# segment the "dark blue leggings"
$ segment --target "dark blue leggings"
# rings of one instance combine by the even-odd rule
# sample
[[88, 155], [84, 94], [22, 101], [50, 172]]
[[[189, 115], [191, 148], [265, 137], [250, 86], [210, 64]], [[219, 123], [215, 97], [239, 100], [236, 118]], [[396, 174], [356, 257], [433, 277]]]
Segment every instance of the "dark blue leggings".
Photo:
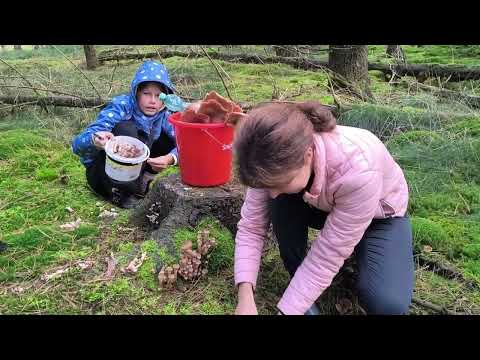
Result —
[[[384, 219], [374, 219], [361, 240], [354, 250], [354, 254], [358, 268], [358, 276], [357, 287], [360, 305], [370, 314], [407, 314], [412, 299], [414, 282], [414, 271], [411, 224], [408, 217], [395, 217]], [[270, 211], [274, 233], [278, 241], [281, 257], [288, 272], [293, 276], [305, 257], [307, 251], [308, 227], [319, 229], [323, 228], [328, 213], [311, 207], [303, 201], [302, 194], [282, 194], [270, 201]]]

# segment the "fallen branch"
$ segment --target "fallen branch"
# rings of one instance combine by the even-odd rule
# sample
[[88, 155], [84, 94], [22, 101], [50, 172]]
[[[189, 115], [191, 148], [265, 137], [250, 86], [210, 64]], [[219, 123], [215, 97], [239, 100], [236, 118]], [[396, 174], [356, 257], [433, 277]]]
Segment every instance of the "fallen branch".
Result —
[[[480, 67], [471, 67], [455, 65], [427, 64], [395, 64], [368, 63], [368, 70], [377, 70], [389, 75], [394, 74], [399, 77], [408, 76], [412, 76], [421, 79], [430, 77], [449, 78], [449, 81], [454, 82], [469, 80], [480, 80]], [[310, 59], [303, 57], [290, 57], [268, 56], [240, 54], [231, 54], [212, 52], [208, 55], [213, 59], [222, 60], [230, 62], [259, 64], [264, 63], [283, 63], [299, 69], [306, 70], [317, 71], [323, 68], [328, 68], [328, 62]], [[205, 56], [201, 53], [165, 50], [158, 50], [160, 51], [137, 54], [133, 53], [125, 53], [114, 55], [100, 53], [97, 59], [101, 62], [119, 60], [153, 58], [160, 57], [165, 58], [177, 56], [180, 57], [191, 57], [196, 58]]]
[[408, 83], [402, 82], [398, 84], [407, 85], [413, 87], [415, 87], [429, 91], [438, 96], [444, 98], [452, 100], [464, 102], [467, 105], [473, 108], [480, 108], [480, 96], [477, 96], [465, 94], [455, 91], [437, 87], [423, 84], [418, 82], [412, 83]]
[[427, 64], [410, 64], [406, 65], [402, 64], [390, 65], [392, 64], [369, 63], [368, 70], [377, 70], [390, 75], [394, 73], [396, 77], [411, 76], [421, 79], [432, 78], [441, 78], [443, 79], [448, 78], [450, 82], [454, 82], [470, 80], [480, 80], [480, 67], [471, 67], [455, 65]]
[[451, 266], [447, 265], [426, 257], [426, 256], [420, 254], [416, 255], [418, 260], [418, 264], [423, 267], [426, 267], [426, 269], [435, 273], [436, 274], [451, 280], [459, 280], [463, 283], [468, 287], [473, 289], [474, 288], [479, 288], [479, 285], [472, 281], [465, 278], [465, 276], [458, 270]]
[[84, 76], [93, 88], [97, 94], [99, 99], [103, 98], [102, 97], [99, 92], [90, 79], [80, 68], [76, 65], [59, 49], [54, 45], [51, 46], [54, 48], [68, 61]]
[[432, 310], [441, 314], [452, 315], [466, 315], [465, 313], [461, 313], [449, 310], [444, 307], [419, 299], [415, 297], [413, 297], [412, 302], [416, 304], [426, 308]]
[[217, 66], [218, 66], [209, 55], [203, 47], [204, 46], [200, 46], [201, 49], [205, 55], [209, 60], [214, 67], [217, 73], [220, 78], [225, 89], [230, 100], [234, 101], [233, 100], [230, 94], [222, 75], [221, 74]]
[[53, 93], [61, 95], [64, 95], [72, 97], [81, 98], [81, 96], [56, 90], [39, 88], [27, 86], [9, 85], [0, 85], [0, 88], [10, 88], [23, 89], [27, 89], [41, 91]]
[[68, 96], [48, 96], [44, 97], [26, 96], [16, 96], [0, 95], [0, 102], [2, 103], [16, 105], [24, 104], [25, 105], [31, 105], [44, 106], [49, 105], [67, 107], [90, 108], [103, 106], [110, 101], [110, 99], [88, 98], [79, 98]]
[[[17, 69], [1, 58], [0, 57], [0, 61], [9, 67], [17, 73], [33, 90], [40, 98], [41, 96], [34, 88], [33, 84]], [[42, 108], [46, 111], [44, 112], [48, 113], [48, 111], [46, 107], [42, 105]]]

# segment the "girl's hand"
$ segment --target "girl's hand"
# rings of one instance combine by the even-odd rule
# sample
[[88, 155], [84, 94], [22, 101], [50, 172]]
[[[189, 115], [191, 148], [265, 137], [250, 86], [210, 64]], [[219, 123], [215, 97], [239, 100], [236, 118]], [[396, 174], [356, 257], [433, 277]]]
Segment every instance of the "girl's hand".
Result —
[[242, 283], [239, 285], [238, 298], [239, 296], [238, 304], [235, 311], [235, 315], [258, 315], [258, 313], [254, 299], [253, 292], [253, 288], [252, 284], [248, 283]]
[[104, 150], [106, 145], [107, 141], [114, 137], [114, 135], [110, 132], [104, 131], [100, 131], [93, 134], [93, 143], [97, 149], [102, 150]]
[[147, 163], [151, 166], [153, 170], [159, 172], [161, 171], [170, 165], [174, 165], [174, 160], [173, 155], [169, 154], [167, 155], [154, 158], [148, 158]]

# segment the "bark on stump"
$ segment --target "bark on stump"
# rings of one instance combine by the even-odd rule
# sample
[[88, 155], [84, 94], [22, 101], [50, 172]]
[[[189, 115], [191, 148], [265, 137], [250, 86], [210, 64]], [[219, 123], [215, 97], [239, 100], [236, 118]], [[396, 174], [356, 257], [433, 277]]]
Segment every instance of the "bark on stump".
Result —
[[235, 236], [237, 229], [237, 224], [240, 219], [240, 210], [243, 203], [245, 188], [238, 183], [233, 181], [222, 186], [207, 188], [192, 187], [181, 182], [179, 174], [174, 174], [158, 180], [142, 202], [131, 214], [130, 219], [133, 223], [151, 232], [151, 236], [160, 246], [165, 247], [170, 251], [174, 251], [173, 236], [178, 229], [184, 227], [194, 227], [205, 217], [215, 218]]

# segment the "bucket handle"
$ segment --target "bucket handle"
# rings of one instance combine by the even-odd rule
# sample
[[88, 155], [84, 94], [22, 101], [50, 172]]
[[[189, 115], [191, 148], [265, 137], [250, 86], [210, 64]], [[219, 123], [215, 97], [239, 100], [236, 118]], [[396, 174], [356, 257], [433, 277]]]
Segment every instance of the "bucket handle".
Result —
[[221, 146], [223, 151], [230, 150], [232, 149], [232, 145], [234, 144], [225, 144], [221, 142], [216, 138], [206, 129], [200, 129], [204, 132], [210, 137], [217, 143]]

